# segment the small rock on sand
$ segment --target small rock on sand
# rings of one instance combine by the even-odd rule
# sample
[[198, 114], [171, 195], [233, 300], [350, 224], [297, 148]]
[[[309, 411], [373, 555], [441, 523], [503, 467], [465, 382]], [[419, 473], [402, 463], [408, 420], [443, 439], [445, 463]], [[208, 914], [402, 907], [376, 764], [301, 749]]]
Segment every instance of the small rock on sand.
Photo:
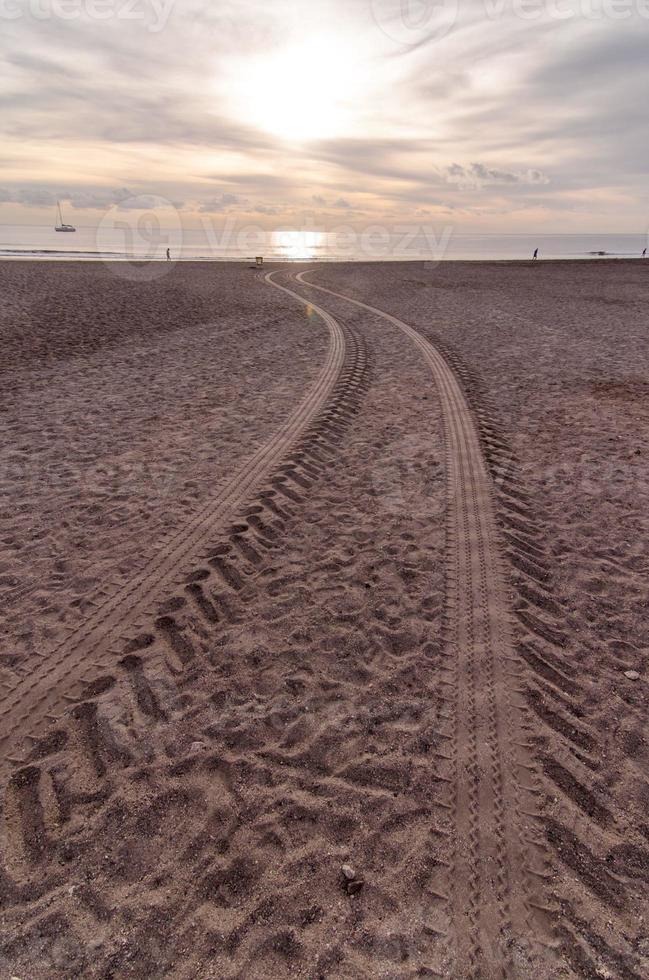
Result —
[[636, 680], [640, 679], [640, 674], [634, 670], [624, 671], [625, 677], [626, 677], [630, 680]]
[[363, 879], [357, 877], [354, 868], [348, 864], [343, 864], [341, 868], [343, 879], [343, 886], [348, 895], [355, 895], [359, 893], [364, 886], [365, 883]]

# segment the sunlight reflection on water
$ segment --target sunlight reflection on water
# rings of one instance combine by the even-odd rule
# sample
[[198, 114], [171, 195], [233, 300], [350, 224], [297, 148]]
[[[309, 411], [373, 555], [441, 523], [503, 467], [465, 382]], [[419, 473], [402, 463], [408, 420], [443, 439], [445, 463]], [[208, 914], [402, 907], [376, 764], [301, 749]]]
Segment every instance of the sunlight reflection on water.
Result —
[[272, 248], [288, 259], [305, 259], [309, 260], [318, 257], [327, 244], [327, 233], [307, 230], [284, 230], [272, 232], [271, 241]]

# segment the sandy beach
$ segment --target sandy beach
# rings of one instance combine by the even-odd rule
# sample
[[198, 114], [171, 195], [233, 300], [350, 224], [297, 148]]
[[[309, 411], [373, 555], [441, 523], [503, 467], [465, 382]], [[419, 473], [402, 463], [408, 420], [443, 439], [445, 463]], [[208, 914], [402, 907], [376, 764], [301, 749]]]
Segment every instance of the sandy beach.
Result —
[[648, 264], [636, 261], [270, 265], [182, 263], [153, 280], [119, 275], [110, 263], [0, 261], [1, 415], [0, 478], [0, 776], [0, 978], [193, 978], [632, 978], [649, 976], [649, 749], [647, 743], [649, 512], [649, 352], [646, 309]]

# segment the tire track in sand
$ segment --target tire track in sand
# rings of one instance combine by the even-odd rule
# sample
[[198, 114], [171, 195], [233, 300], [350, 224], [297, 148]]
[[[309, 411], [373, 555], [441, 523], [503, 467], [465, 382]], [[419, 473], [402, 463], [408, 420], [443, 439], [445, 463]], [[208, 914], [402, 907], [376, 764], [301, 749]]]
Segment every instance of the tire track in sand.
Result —
[[481, 449], [480, 438], [459, 381], [441, 353], [412, 327], [390, 314], [348, 296], [307, 281], [301, 272], [296, 281], [364, 309], [406, 333], [427, 362], [439, 391], [444, 422], [447, 463], [447, 600], [445, 630], [447, 645], [446, 683], [453, 695], [455, 783], [454, 820], [456, 837], [449, 885], [455, 949], [451, 953], [457, 977], [475, 979], [532, 975], [534, 969], [549, 977], [554, 955], [542, 885], [547, 875], [545, 847], [537, 835], [539, 818], [535, 803], [538, 792], [530, 744], [526, 741], [525, 706], [516, 703], [519, 663], [513, 642], [505, 572], [502, 564], [493, 497], [493, 485]]
[[[51, 650], [43, 652], [32, 674], [19, 678], [14, 685], [0, 689], [1, 757], [6, 760], [19, 749], [19, 742], [24, 735], [33, 734], [70, 696], [71, 688], [95, 675], [118, 655], [116, 645], [129, 628], [137, 627], [162, 589], [176, 581], [184, 564], [215, 537], [241, 505], [268, 476], [326, 404], [343, 371], [346, 355], [345, 335], [341, 327], [329, 313], [310, 303], [310, 307], [323, 319], [329, 331], [329, 348], [319, 376], [296, 409], [272, 437], [249, 458], [202, 509], [170, 539], [163, 542], [157, 555], [133, 578], [113, 594], [96, 603], [94, 611]], [[303, 297], [274, 282], [272, 277], [276, 273], [268, 273], [264, 279], [271, 285], [305, 304]]]

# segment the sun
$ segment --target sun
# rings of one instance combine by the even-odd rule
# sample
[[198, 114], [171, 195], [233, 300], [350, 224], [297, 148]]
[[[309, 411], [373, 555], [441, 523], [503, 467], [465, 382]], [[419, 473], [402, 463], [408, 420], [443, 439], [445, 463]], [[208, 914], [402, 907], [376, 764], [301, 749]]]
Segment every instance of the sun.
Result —
[[343, 134], [353, 128], [355, 103], [359, 96], [359, 74], [352, 52], [347, 50], [341, 39], [316, 38], [275, 51], [267, 56], [237, 62], [236, 71], [231, 73], [229, 90], [231, 109], [238, 121], [290, 142], [298, 142], [324, 139]]

